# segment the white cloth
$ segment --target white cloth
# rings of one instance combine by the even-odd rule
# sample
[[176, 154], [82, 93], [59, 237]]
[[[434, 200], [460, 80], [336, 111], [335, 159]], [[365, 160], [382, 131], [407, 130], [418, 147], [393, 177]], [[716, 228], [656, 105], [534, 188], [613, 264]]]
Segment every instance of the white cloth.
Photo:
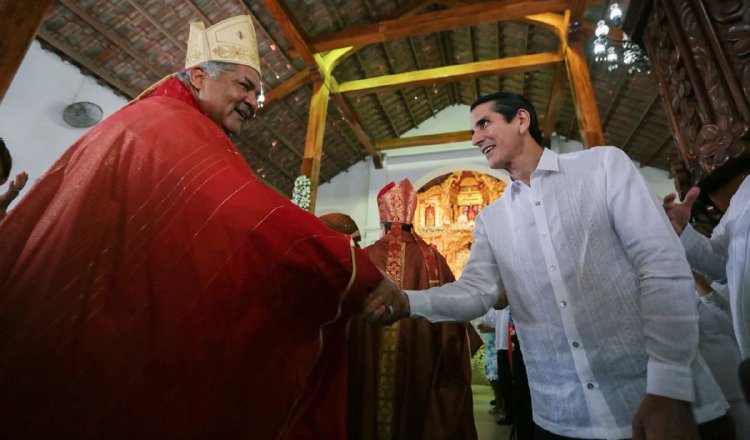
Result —
[[484, 320], [486, 324], [495, 328], [495, 350], [508, 350], [508, 331], [510, 312], [509, 306], [501, 310], [497, 310], [492, 308], [485, 314]]
[[730, 306], [735, 335], [743, 358], [750, 358], [750, 191], [750, 178], [746, 177], [741, 185], [730, 201], [729, 207], [709, 239], [699, 233], [688, 225], [680, 237], [687, 253], [688, 260], [692, 268], [713, 280], [720, 281], [725, 279], [729, 290]]
[[750, 439], [750, 408], [745, 401], [742, 393], [738, 375], [738, 368], [741, 361], [740, 354], [734, 334], [729, 308], [725, 293], [727, 289], [724, 285], [713, 285], [714, 291], [707, 295], [697, 297], [697, 308], [699, 316], [699, 351], [710, 368], [724, 395], [731, 407], [730, 411], [735, 423], [737, 439]]
[[501, 197], [477, 217], [471, 254], [459, 281], [422, 292], [408, 292], [412, 315], [435, 321], [465, 321], [482, 315], [495, 303], [500, 291], [506, 291], [524, 355], [531, 390], [534, 421], [544, 429], [560, 435], [585, 438], [631, 438], [631, 421], [646, 392], [692, 402], [696, 419], [700, 423], [722, 416], [728, 407], [704, 360], [697, 355], [698, 330], [693, 278], [678, 239], [659, 203], [651, 196], [645, 180], [622, 151], [613, 147], [600, 147], [559, 156], [546, 148], [532, 176], [530, 187], [516, 180]]

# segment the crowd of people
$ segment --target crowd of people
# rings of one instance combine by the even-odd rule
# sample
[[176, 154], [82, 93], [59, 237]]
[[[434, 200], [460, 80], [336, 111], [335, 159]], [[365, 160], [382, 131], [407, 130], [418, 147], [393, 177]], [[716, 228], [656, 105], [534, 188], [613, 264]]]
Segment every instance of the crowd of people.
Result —
[[[185, 68], [161, 81], [76, 141], [5, 217], [5, 211], [27, 181], [26, 173], [19, 173], [0, 197], [0, 434], [3, 438], [404, 438], [476, 439], [472, 410], [469, 357], [480, 346], [469, 321], [487, 315], [483, 330], [495, 333], [497, 403], [520, 439], [750, 439], [750, 418], [736, 378], [740, 360], [750, 356], [750, 167], [747, 160], [701, 189], [692, 188], [678, 204], [674, 194], [657, 203], [641, 174], [621, 149], [604, 146], [562, 155], [543, 147], [537, 112], [525, 97], [503, 91], [479, 98], [470, 108], [472, 141], [493, 169], [507, 170], [512, 182], [506, 193], [476, 216], [471, 254], [460, 278], [455, 280], [443, 257], [413, 230], [416, 193], [408, 181], [387, 185], [377, 197], [384, 237], [361, 250], [356, 225], [342, 217], [315, 218], [260, 182], [229, 139], [257, 111], [261, 72], [252, 19], [239, 15], [208, 28], [191, 23]], [[692, 205], [702, 194], [725, 214], [709, 239], [689, 225]], [[0, 150], [0, 184], [10, 179], [11, 157], [3, 143]]]

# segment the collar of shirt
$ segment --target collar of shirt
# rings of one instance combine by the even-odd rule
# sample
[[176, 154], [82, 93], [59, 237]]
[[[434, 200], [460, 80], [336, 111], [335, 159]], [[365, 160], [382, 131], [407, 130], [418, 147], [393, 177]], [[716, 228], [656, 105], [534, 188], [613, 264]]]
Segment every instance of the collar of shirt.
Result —
[[[533, 175], [539, 172], [560, 172], [559, 163], [559, 154], [548, 148], [544, 148], [542, 156], [541, 156], [536, 168], [532, 174]], [[511, 194], [513, 198], [520, 189], [522, 182], [518, 180], [514, 180], [512, 184]]]

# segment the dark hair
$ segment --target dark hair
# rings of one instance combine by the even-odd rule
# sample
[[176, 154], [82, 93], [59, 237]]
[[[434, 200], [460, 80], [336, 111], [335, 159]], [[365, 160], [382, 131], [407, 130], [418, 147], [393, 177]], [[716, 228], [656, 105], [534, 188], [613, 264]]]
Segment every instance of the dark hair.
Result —
[[12, 166], [12, 159], [10, 153], [5, 144], [2, 138], [0, 138], [0, 163], [2, 166], [2, 174], [0, 174], [0, 180], [6, 180], [10, 175], [11, 170]]
[[529, 131], [533, 139], [542, 147], [543, 139], [539, 126], [537, 114], [532, 103], [521, 95], [509, 92], [498, 92], [478, 98], [478, 99], [471, 104], [470, 110], [474, 110], [475, 107], [488, 102], [493, 102], [493, 111], [503, 115], [506, 122], [510, 123], [515, 117], [519, 109], [524, 109], [529, 113], [530, 117]]

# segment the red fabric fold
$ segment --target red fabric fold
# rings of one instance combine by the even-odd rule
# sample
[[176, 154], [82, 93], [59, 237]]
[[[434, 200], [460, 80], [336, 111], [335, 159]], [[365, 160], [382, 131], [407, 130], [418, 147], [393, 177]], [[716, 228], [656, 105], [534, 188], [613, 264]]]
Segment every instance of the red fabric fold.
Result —
[[[200, 112], [190, 93], [176, 80], [169, 80], [147, 98], [126, 107], [98, 125], [73, 145], [0, 225], [0, 437], [63, 438], [298, 438], [299, 421], [321, 416], [319, 407], [311, 416], [310, 402], [328, 386], [339, 386], [340, 398], [322, 402], [323, 409], [338, 410], [345, 398], [345, 370], [323, 368], [322, 361], [346, 357], [341, 325], [361, 306], [367, 293], [383, 276], [361, 253], [353, 260], [349, 240], [259, 182], [225, 133]], [[343, 420], [328, 429], [335, 435], [344, 431]], [[356, 268], [356, 281], [348, 293], [346, 289]]]

